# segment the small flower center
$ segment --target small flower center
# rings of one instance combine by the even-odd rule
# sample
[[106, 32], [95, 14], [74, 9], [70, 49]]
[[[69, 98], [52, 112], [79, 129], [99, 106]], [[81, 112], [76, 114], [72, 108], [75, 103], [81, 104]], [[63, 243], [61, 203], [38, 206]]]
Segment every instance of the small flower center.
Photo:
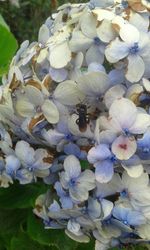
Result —
[[42, 107], [38, 106], [35, 108], [37, 113], [41, 113], [41, 108]]
[[128, 224], [127, 220], [125, 220], [122, 222], [126, 225], [128, 225]]
[[150, 148], [146, 147], [144, 147], [142, 151], [144, 152], [142, 153], [149, 153], [150, 152]]
[[128, 8], [128, 2], [126, 0], [122, 0], [121, 5], [122, 5], [124, 9]]
[[130, 136], [131, 134], [128, 128], [124, 128], [126, 129], [123, 129], [123, 131], [125, 135], [126, 136]]
[[95, 37], [94, 40], [94, 44], [98, 46], [99, 46], [101, 42], [99, 38], [100, 37]]
[[110, 161], [114, 163], [118, 160], [117, 159], [115, 155], [113, 155], [110, 157]]
[[65, 137], [65, 139], [70, 141], [71, 139], [72, 141], [72, 135], [70, 134], [66, 134]]
[[119, 147], [124, 150], [127, 150], [127, 144], [119, 144]]
[[29, 168], [28, 166], [28, 171], [31, 172], [33, 171], [33, 167], [31, 165]]
[[135, 42], [133, 46], [129, 49], [130, 54], [134, 54], [133, 55], [138, 53], [139, 49], [139, 47], [137, 42]]
[[70, 187], [74, 187], [76, 184], [76, 178], [71, 178], [73, 179], [70, 179], [69, 185]]
[[120, 196], [123, 198], [125, 198], [129, 195], [127, 195], [127, 191], [126, 190], [122, 190], [124, 191], [120, 192]]

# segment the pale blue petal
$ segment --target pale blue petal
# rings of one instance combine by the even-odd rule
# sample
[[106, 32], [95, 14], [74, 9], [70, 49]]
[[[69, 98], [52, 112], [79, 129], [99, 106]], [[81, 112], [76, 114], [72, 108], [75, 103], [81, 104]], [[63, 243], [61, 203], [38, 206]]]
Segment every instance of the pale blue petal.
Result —
[[94, 165], [96, 169], [95, 172], [96, 180], [101, 183], [105, 183], [109, 182], [112, 178], [114, 173], [113, 163], [109, 160], [105, 160], [101, 162], [99, 162], [95, 164]]

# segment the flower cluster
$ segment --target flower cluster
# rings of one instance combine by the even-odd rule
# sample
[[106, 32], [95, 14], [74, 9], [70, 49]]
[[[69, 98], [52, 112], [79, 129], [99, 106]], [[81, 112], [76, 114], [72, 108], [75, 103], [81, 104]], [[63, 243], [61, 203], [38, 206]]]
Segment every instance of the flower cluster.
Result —
[[39, 32], [38, 42], [29, 44], [29, 40], [24, 42], [12, 60], [8, 74], [3, 77], [3, 84], [0, 90], [0, 133], [1, 137], [0, 144], [1, 151], [0, 168], [0, 183], [1, 187], [7, 187], [16, 179], [22, 184], [34, 182], [41, 178], [46, 184], [50, 185], [50, 191], [38, 197], [35, 206], [34, 213], [42, 219], [46, 228], [57, 228], [64, 229], [67, 235], [78, 242], [88, 242], [92, 236], [96, 239], [95, 250], [104, 250], [114, 246], [130, 243], [146, 242], [150, 241], [150, 186], [149, 182], [150, 166], [150, 48], [149, 18], [150, 1], [142, 0], [92, 0], [85, 4], [65, 4], [42, 25]]

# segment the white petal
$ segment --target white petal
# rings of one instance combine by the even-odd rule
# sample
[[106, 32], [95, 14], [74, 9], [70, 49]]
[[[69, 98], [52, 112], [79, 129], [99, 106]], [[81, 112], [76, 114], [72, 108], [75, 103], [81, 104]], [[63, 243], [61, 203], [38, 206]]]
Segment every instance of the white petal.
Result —
[[104, 19], [102, 23], [97, 29], [97, 33], [101, 41], [105, 42], [103, 43], [108, 43], [115, 38], [116, 33], [114, 31], [112, 27], [112, 25], [110, 21], [105, 19]]
[[35, 114], [36, 113], [34, 107], [35, 109], [34, 105], [26, 100], [18, 100], [16, 104], [16, 109], [18, 113], [18, 114], [24, 117], [33, 117]]
[[91, 13], [87, 12], [87, 13], [83, 15], [81, 23], [81, 29], [84, 35], [90, 38], [92, 38], [96, 37], [97, 33], [96, 35], [96, 27], [97, 21], [96, 19]]
[[104, 58], [104, 53], [101, 53], [99, 46], [93, 45], [88, 49], [88, 51], [86, 53], [86, 57], [85, 55], [86, 61], [88, 65], [93, 62], [96, 62], [100, 64], [103, 64]]
[[116, 139], [115, 140], [112, 145], [112, 151], [116, 157], [120, 160], [127, 160], [132, 156], [133, 156], [136, 151], [137, 146], [136, 143], [136, 142], [134, 138], [130, 138], [122, 136], [120, 136]]
[[130, 24], [126, 24], [122, 26], [119, 33], [122, 40], [129, 44], [133, 44], [139, 41], [140, 34], [139, 33], [138, 29], [132, 25]]
[[139, 235], [142, 239], [149, 240], [150, 238], [150, 224], [145, 224], [147, 225], [142, 225], [137, 228], [137, 230], [139, 234]]
[[124, 86], [120, 84], [119, 84], [115, 86], [114, 86], [107, 91], [104, 97], [104, 101], [106, 105], [107, 108], [109, 109], [111, 105], [115, 100], [120, 98], [123, 97], [126, 92], [126, 90]]
[[116, 100], [115, 100], [111, 106], [109, 111], [110, 117], [111, 117], [116, 120], [117, 120], [121, 127], [121, 128], [126, 129], [124, 128], [129, 128], [134, 124], [137, 114], [137, 109], [134, 103], [131, 101], [125, 98], [121, 98]]
[[148, 79], [144, 78], [142, 80], [143, 85], [146, 90], [146, 91], [150, 92], [150, 81]]
[[49, 123], [54, 124], [58, 122], [59, 120], [59, 114], [58, 110], [56, 106], [53, 102], [49, 100], [45, 100], [45, 101], [41, 108], [43, 112], [43, 114], [48, 121]]
[[69, 43], [69, 46], [72, 52], [78, 52], [87, 50], [92, 44], [93, 43], [93, 39], [89, 38], [85, 36], [84, 35], [81, 31], [75, 31], [74, 33], [73, 31], [72, 37]]
[[148, 31], [149, 23], [148, 15], [141, 15], [135, 12], [133, 12], [130, 18], [130, 23], [137, 28], [137, 29], [146, 33]]
[[25, 88], [26, 95], [30, 102], [31, 103], [35, 106], [41, 106], [43, 104], [44, 100], [44, 99], [43, 95], [41, 91], [35, 87], [30, 85], [27, 85]]
[[61, 82], [66, 80], [68, 73], [66, 69], [65, 68], [59, 69], [55, 69], [51, 67], [50, 66], [49, 72], [52, 79], [57, 82]]
[[75, 68], [81, 69], [80, 68], [82, 65], [84, 58], [84, 54], [81, 52], [77, 53], [77, 54], [73, 63]]
[[63, 82], [59, 84], [56, 88], [54, 92], [54, 98], [60, 102], [61, 104], [68, 105], [75, 105], [79, 103], [84, 99], [84, 95], [79, 89], [77, 85], [74, 81], [69, 80], [64, 82]]
[[42, 49], [37, 57], [36, 62], [40, 64], [41, 63], [47, 58], [48, 54], [48, 50], [49, 49], [46, 48]]
[[125, 166], [123, 163], [122, 165], [127, 172], [130, 177], [137, 178], [142, 175], [143, 171], [143, 167], [142, 164], [130, 166]]
[[64, 168], [67, 173], [70, 177], [77, 177], [79, 176], [81, 172], [81, 168], [79, 160], [73, 155], [69, 155], [69, 157], [68, 155], [64, 161]]
[[86, 94], [90, 96], [94, 95], [95, 96], [100, 96], [102, 94], [109, 88], [110, 84], [110, 80], [108, 76], [105, 73], [101, 72], [90, 72], [80, 77], [77, 81], [78, 86], [81, 91]]
[[52, 67], [57, 69], [65, 67], [71, 59], [71, 52], [69, 48], [68, 43], [67, 41], [66, 41], [62, 43], [57, 45], [50, 51], [50, 55], [49, 58], [50, 64]]
[[[141, 190], [142, 190], [146, 188], [148, 186], [149, 182], [149, 177], [147, 173], [144, 173], [138, 177], [136, 181], [137, 181], [136, 183], [135, 180], [126, 173], [128, 172], [124, 172], [122, 176], [122, 178], [123, 186], [129, 189], [129, 192], [134, 192], [132, 191], [138, 192], [136, 191], [140, 189]], [[138, 182], [138, 186], [137, 185]]]
[[70, 237], [73, 241], [74, 240], [81, 243], [87, 243], [91, 240], [90, 239], [87, 235], [81, 234], [83, 235], [76, 235], [67, 230], [65, 230], [65, 232], [69, 238]]
[[15, 152], [18, 158], [19, 159], [27, 164], [33, 164], [33, 163], [35, 160], [34, 156], [35, 154], [34, 149], [31, 147], [30, 146], [27, 142], [23, 141], [19, 141], [19, 143], [18, 141], [15, 148]]
[[111, 11], [98, 8], [94, 10], [91, 12], [97, 16], [97, 20], [100, 21], [104, 20], [102, 19], [112, 20], [115, 16], [115, 14]]
[[129, 48], [126, 43], [121, 41], [117, 38], [109, 44], [106, 48], [105, 53], [105, 55], [107, 59], [110, 63], [115, 63], [124, 58], [128, 55], [129, 51]]
[[144, 73], [145, 67], [145, 65], [143, 59], [138, 55], [129, 55], [128, 58], [128, 62], [127, 71], [125, 75], [127, 80], [131, 82], [138, 82], [142, 77]]
[[107, 218], [111, 213], [111, 212], [113, 208], [113, 203], [112, 202], [105, 199], [101, 199], [103, 200], [101, 202], [104, 215], [103, 219]]
[[49, 38], [49, 33], [50, 33], [48, 28], [44, 23], [40, 28], [38, 36], [38, 39], [39, 43], [45, 44]]
[[136, 119], [134, 123], [130, 128], [130, 132], [136, 134], [143, 134], [147, 129], [150, 125], [150, 116], [149, 114], [139, 113], [138, 113], [136, 117]]

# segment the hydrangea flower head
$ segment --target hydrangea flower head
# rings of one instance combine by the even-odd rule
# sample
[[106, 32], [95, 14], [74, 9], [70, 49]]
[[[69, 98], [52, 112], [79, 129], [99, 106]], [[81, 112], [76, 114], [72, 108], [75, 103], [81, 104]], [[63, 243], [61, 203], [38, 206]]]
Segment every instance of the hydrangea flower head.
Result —
[[42, 181], [50, 188], [46, 193], [37, 197], [34, 212], [43, 222], [45, 229], [63, 229], [68, 236], [75, 241], [87, 243], [91, 238], [95, 238], [95, 250], [106, 250], [112, 247], [123, 246], [129, 243], [150, 242], [150, 184], [149, 180], [150, 168], [150, 39], [149, 31], [150, 23], [149, 15], [150, 2], [145, 0], [90, 0], [90, 2], [81, 4], [65, 4], [59, 7], [57, 12], [52, 15], [40, 28], [37, 42], [24, 41], [11, 62], [8, 74], [3, 76], [0, 92], [0, 187], [8, 188], [16, 181], [21, 185]]

